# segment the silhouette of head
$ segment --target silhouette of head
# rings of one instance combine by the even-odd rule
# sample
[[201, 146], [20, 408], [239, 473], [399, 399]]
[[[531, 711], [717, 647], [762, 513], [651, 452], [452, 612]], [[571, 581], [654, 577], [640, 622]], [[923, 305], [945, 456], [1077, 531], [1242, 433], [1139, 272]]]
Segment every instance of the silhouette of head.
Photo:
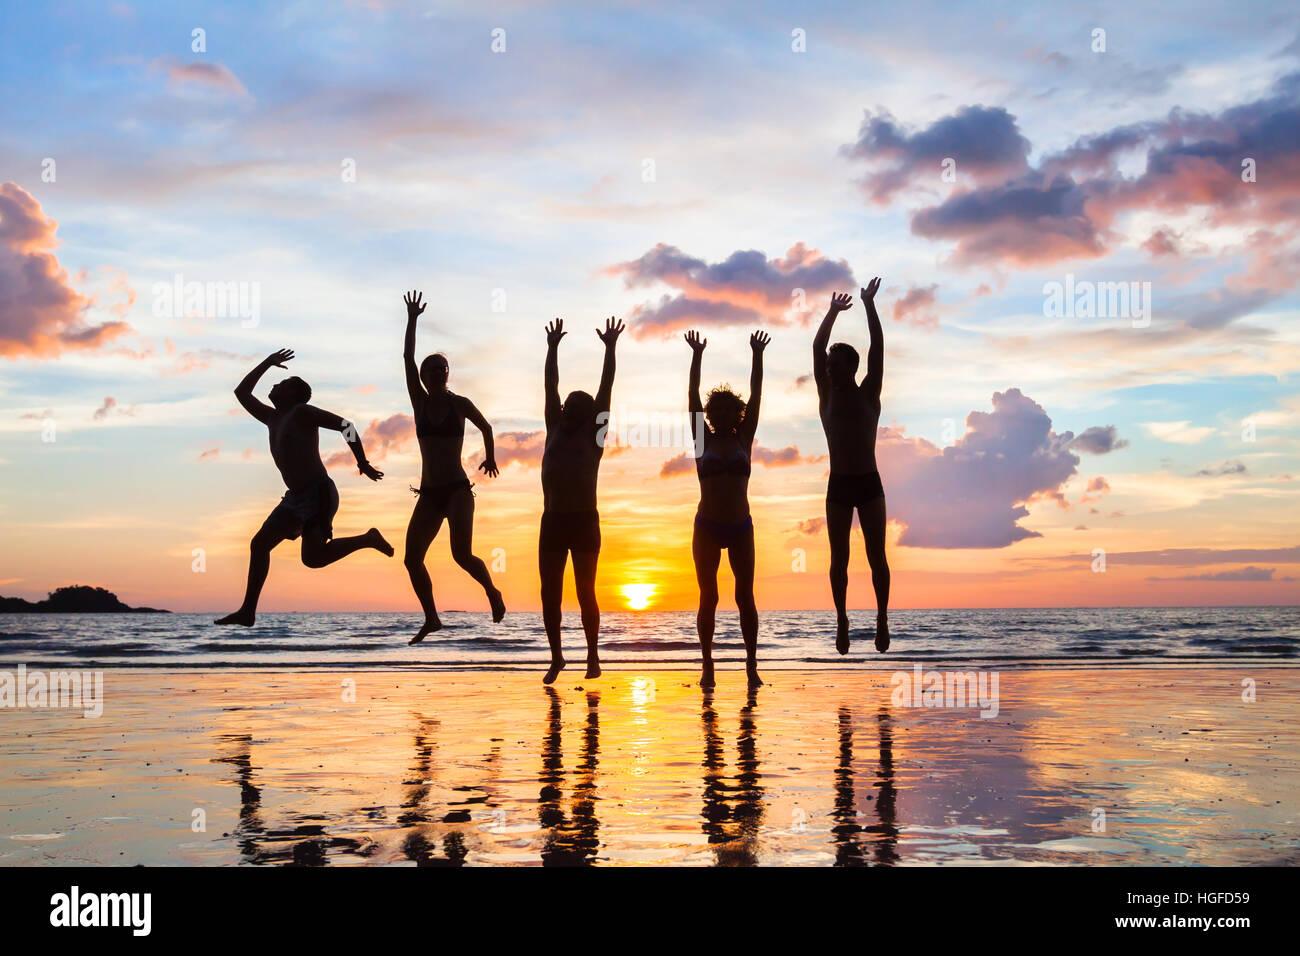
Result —
[[432, 393], [444, 390], [449, 377], [449, 364], [447, 359], [442, 353], [435, 353], [428, 356], [421, 364], [419, 372], [420, 380], [428, 391]]
[[735, 432], [743, 420], [747, 404], [726, 384], [711, 390], [705, 403], [705, 413], [708, 424], [715, 434], [725, 434]]
[[274, 406], [280, 410], [310, 401], [312, 391], [309, 385], [302, 379], [296, 376], [291, 376], [280, 381], [270, 389], [269, 396]]
[[854, 384], [857, 371], [859, 366], [860, 356], [856, 349], [846, 343], [841, 342], [833, 344], [828, 351], [828, 370], [833, 385]]
[[564, 427], [569, 431], [585, 425], [590, 426], [595, 425], [595, 413], [596, 407], [594, 397], [584, 391], [578, 390], [572, 392], [567, 396], [562, 405], [562, 419]]

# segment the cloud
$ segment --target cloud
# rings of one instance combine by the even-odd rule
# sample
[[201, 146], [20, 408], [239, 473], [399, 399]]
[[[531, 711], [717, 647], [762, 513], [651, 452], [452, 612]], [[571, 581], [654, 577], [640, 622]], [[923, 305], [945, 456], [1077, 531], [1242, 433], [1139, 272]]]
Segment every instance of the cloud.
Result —
[[0, 314], [0, 354], [7, 358], [55, 356], [67, 350], [96, 349], [130, 329], [124, 321], [114, 321], [92, 326], [85, 323], [83, 314], [93, 301], [75, 290], [55, 255], [57, 222], [47, 217], [37, 201], [14, 182], [0, 183]]
[[197, 461], [215, 460], [219, 457], [221, 445], [218, 443], [201, 452], [197, 457]]
[[[751, 463], [764, 465], [766, 467], [787, 467], [800, 464], [814, 463], [824, 460], [824, 456], [802, 456], [796, 446], [792, 445], [779, 449], [771, 449], [755, 444], [751, 452]], [[693, 453], [684, 452], [664, 462], [659, 473], [659, 477], [671, 477], [695, 473], [695, 459]]]
[[826, 519], [819, 516], [801, 520], [795, 524], [795, 530], [801, 534], [807, 536], [815, 536], [820, 534], [825, 527]]
[[884, 480], [890, 518], [905, 526], [898, 544], [909, 547], [940, 548], [1000, 548], [1040, 534], [1019, 524], [1029, 513], [1025, 505], [1035, 499], [1050, 499], [1065, 507], [1063, 487], [1076, 473], [1080, 458], [1071, 450], [1075, 440], [1073, 432], [1055, 433], [1045, 410], [1017, 388], [992, 395], [993, 412], [971, 411], [966, 420], [966, 432], [956, 443], [942, 449], [924, 439], [907, 437], [901, 429], [882, 427], [878, 434], [877, 457]]
[[495, 454], [498, 467], [503, 468], [512, 461], [518, 462], [525, 467], [540, 466], [545, 446], [545, 435], [542, 430], [505, 432], [495, 435]]
[[861, 183], [873, 202], [884, 203], [908, 186], [917, 183], [938, 186], [945, 160], [955, 160], [954, 171], [961, 181], [982, 182], [1001, 182], [1026, 172], [1031, 144], [1019, 131], [1014, 117], [1001, 107], [967, 106], [915, 132], [906, 131], [887, 111], [865, 114], [857, 140], [841, 149], [844, 154], [867, 163], [872, 168]]
[[638, 336], [656, 334], [665, 336], [691, 326], [725, 326], [763, 322], [783, 325], [799, 288], [807, 300], [854, 284], [852, 271], [844, 260], [832, 260], [798, 242], [781, 258], [769, 259], [759, 250], [736, 251], [721, 262], [713, 263], [685, 254], [675, 246], [660, 243], [637, 259], [607, 267], [605, 274], [621, 276], [628, 289], [664, 284], [677, 291], [663, 296], [657, 303], [646, 303], [633, 311], [631, 330]]
[[1208, 466], [1197, 471], [1195, 476], [1215, 477], [1247, 473], [1247, 467], [1240, 461], [1235, 459]]
[[150, 64], [153, 69], [163, 72], [167, 78], [169, 86], [178, 89], [195, 86], [243, 97], [248, 97], [248, 91], [231, 70], [219, 62], [182, 62], [171, 56], [163, 56], [156, 59]]
[[137, 407], [133, 405], [128, 408], [123, 408], [119, 406], [115, 398], [111, 396], [106, 396], [101, 406], [95, 410], [92, 416], [92, 420], [101, 421], [106, 419], [111, 415], [117, 415], [134, 416]]
[[893, 303], [893, 320], [904, 321], [913, 326], [936, 329], [940, 323], [935, 311], [937, 283], [926, 286], [914, 286]]
[[[1272, 581], [1276, 568], [1262, 568], [1254, 566], [1247, 566], [1241, 569], [1174, 577], [1148, 577], [1147, 580], [1158, 581], [1206, 581], [1229, 582], [1249, 582]], [[1284, 581], [1291, 581], [1295, 578], [1286, 577], [1275, 580]]]
[[[1192, 567], [1246, 561], [1266, 561], [1281, 564], [1300, 564], [1300, 546], [1274, 548], [1242, 548], [1226, 549], [1204, 548], [1177, 548], [1124, 552], [1107, 552], [1107, 564], [1126, 564], [1138, 566], [1187, 566]], [[1046, 558], [1028, 559], [1035, 561], [1044, 561], [1054, 564], [1079, 564], [1088, 565], [1093, 559], [1091, 554], [1059, 555]]]
[[[1122, 238], [1116, 220], [1129, 212], [1156, 212], [1168, 215], [1204, 210], [1209, 225], [1278, 225], [1292, 238], [1300, 208], [1300, 142], [1293, 131], [1300, 127], [1300, 72], [1280, 78], [1264, 97], [1212, 114], [1175, 109], [1162, 119], [1130, 124], [1081, 138], [1063, 151], [1045, 155], [1035, 167], [1017, 161], [1019, 136], [1012, 117], [969, 106], [935, 123], [929, 130], [992, 129], [993, 144], [963, 143], [960, 136], [942, 137], [961, 170], [971, 165], [981, 172], [934, 205], [918, 209], [911, 216], [912, 232], [923, 237], [952, 242], [955, 263], [1023, 266], [1104, 255]], [[878, 200], [892, 196], [901, 182], [924, 174], [934, 154], [900, 139], [885, 124], [878, 133], [862, 136], [849, 153], [868, 162], [898, 162], [875, 175], [872, 196]], [[1156, 256], [1174, 249], [1171, 236], [1162, 231], [1145, 240], [1146, 250]], [[1142, 173], [1126, 176], [1120, 165], [1133, 156], [1146, 159]], [[1253, 179], [1242, 174], [1247, 159], [1257, 172]], [[1292, 263], [1295, 251], [1286, 247], [1277, 254]]]
[[[372, 419], [361, 434], [361, 440], [369, 461], [383, 461], [390, 450], [401, 452], [406, 443], [416, 438], [413, 415], [398, 413], [383, 419]], [[349, 449], [330, 454], [323, 460], [327, 468], [342, 467], [351, 467], [356, 462], [352, 453]]]
[[1129, 441], [1119, 438], [1116, 426], [1108, 425], [1090, 427], [1085, 430], [1073, 440], [1072, 447], [1084, 452], [1097, 455], [1105, 454], [1128, 446]]
[[1196, 444], [1215, 433], [1215, 428], [1208, 426], [1193, 426], [1189, 420], [1168, 422], [1152, 422], [1140, 423], [1154, 437], [1163, 441], [1180, 444]]

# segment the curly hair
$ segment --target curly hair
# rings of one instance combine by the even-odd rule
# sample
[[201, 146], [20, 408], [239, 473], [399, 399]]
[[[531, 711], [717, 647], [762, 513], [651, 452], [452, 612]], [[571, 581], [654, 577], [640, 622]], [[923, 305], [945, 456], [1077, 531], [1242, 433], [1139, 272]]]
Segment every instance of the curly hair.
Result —
[[744, 420], [747, 405], [729, 384], [723, 384], [710, 391], [704, 404], [705, 415], [711, 429], [716, 433], [718, 428], [715, 422], [720, 418], [729, 417], [729, 413], [734, 411], [735, 418], [734, 427], [738, 428]]

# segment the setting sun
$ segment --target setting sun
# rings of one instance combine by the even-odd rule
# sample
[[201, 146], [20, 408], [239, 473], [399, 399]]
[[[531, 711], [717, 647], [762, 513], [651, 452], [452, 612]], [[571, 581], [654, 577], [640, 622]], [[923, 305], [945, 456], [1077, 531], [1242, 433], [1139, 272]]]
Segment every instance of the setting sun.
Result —
[[625, 599], [628, 607], [633, 610], [642, 610], [649, 606], [651, 599], [657, 591], [657, 585], [638, 583], [622, 585], [621, 592]]

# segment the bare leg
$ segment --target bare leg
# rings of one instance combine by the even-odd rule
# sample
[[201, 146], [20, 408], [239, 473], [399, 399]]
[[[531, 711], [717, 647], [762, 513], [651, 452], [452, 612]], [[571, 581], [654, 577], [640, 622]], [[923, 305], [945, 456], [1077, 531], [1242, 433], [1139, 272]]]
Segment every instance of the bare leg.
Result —
[[302, 536], [301, 557], [304, 565], [311, 568], [321, 568], [336, 562], [358, 550], [373, 549], [391, 557], [394, 552], [392, 547], [377, 529], [373, 528], [361, 535], [325, 540], [322, 533], [312, 528], [305, 528]]
[[444, 513], [434, 505], [432, 499], [422, 496], [417, 502], [409, 523], [406, 535], [404, 563], [413, 587], [425, 615], [425, 621], [410, 644], [420, 643], [428, 634], [441, 629], [442, 624], [438, 615], [432, 591], [432, 582], [425, 566], [427, 551], [440, 529], [444, 519]]
[[890, 640], [887, 617], [890, 583], [890, 574], [885, 551], [886, 517], [885, 499], [882, 497], [871, 502], [864, 508], [858, 509], [866, 546], [867, 556], [871, 567], [873, 588], [875, 592], [877, 608], [877, 620], [875, 644], [878, 651], [886, 652], [890, 645]]
[[850, 551], [850, 538], [853, 510], [851, 506], [827, 501], [826, 507], [827, 526], [831, 552], [830, 567], [830, 583], [837, 616], [836, 648], [841, 655], [847, 654], [850, 648], [849, 621], [846, 609], [846, 598], [848, 579], [848, 567]]
[[715, 623], [716, 609], [718, 601], [717, 572], [721, 556], [720, 550], [704, 535], [697, 528], [693, 534], [692, 549], [700, 595], [700, 601], [697, 616], [697, 628], [702, 654], [702, 671], [700, 683], [701, 688], [710, 689], [715, 686], [714, 666], [711, 654]]
[[236, 612], [216, 620], [215, 623], [224, 625], [237, 624], [247, 627], [252, 626], [255, 621], [256, 610], [262, 589], [269, 571], [271, 551], [279, 544], [287, 539], [287, 535], [281, 530], [265, 525], [252, 538], [250, 544], [250, 555], [245, 597], [240, 607]]
[[472, 552], [474, 501], [473, 494], [467, 487], [454, 493], [448, 504], [447, 518], [451, 541], [451, 549], [453, 558], [459, 566], [470, 574], [484, 589], [490, 603], [494, 623], [501, 622], [506, 610], [500, 591], [494, 586], [485, 563]]
[[573, 562], [576, 588], [587, 645], [587, 668], [585, 676], [589, 680], [601, 676], [601, 669], [598, 657], [598, 639], [600, 623], [600, 612], [596, 597], [595, 586], [598, 558], [598, 552], [583, 553], [573, 552]]
[[551, 664], [543, 680], [544, 684], [552, 684], [565, 664], [561, 642], [561, 608], [564, 574], [569, 552], [543, 551], [539, 550], [539, 569], [543, 620], [551, 652]]
[[735, 597], [739, 613], [742, 635], [746, 650], [746, 667], [749, 689], [763, 686], [757, 671], [757, 655], [758, 616], [754, 593], [755, 550], [753, 533], [751, 530], [743, 539], [735, 542], [728, 550], [728, 557], [735, 581]]

